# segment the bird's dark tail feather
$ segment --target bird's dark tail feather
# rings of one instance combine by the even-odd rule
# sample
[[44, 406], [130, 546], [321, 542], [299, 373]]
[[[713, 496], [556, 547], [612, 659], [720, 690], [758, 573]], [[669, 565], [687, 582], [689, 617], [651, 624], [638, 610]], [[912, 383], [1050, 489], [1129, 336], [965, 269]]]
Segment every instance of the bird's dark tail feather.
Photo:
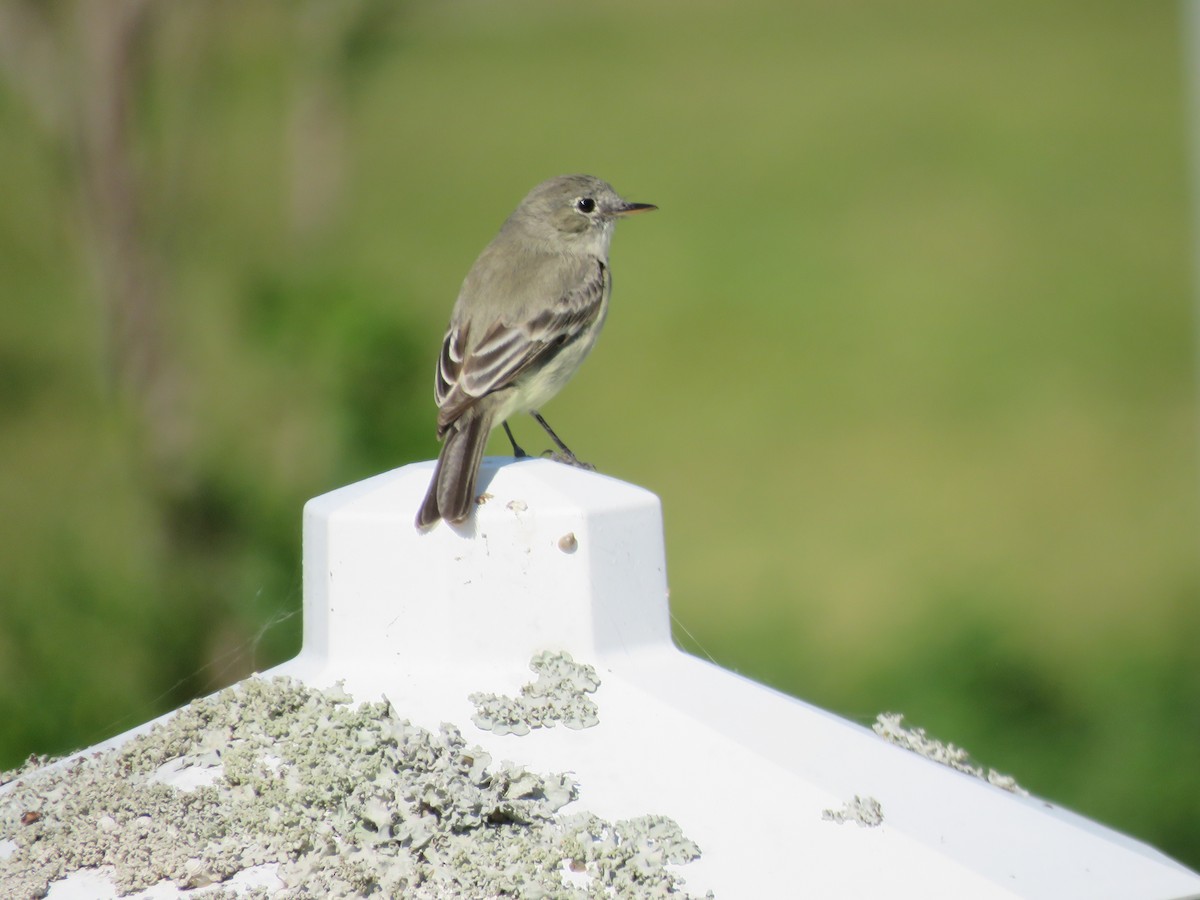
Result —
[[421, 528], [434, 524], [440, 517], [455, 523], [464, 521], [469, 515], [474, 505], [477, 474], [491, 428], [491, 416], [485, 413], [459, 422], [447, 435], [439, 456], [428, 491], [416, 518], [416, 525]]

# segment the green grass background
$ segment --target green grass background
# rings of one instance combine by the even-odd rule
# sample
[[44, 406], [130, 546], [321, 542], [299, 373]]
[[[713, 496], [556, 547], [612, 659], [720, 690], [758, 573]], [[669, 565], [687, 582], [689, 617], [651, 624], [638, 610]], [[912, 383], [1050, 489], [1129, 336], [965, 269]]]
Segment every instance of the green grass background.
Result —
[[[299, 518], [304, 499], [363, 476], [436, 454], [431, 370], [456, 288], [475, 256], [527, 189], [549, 175], [589, 171], [661, 211], [623, 224], [612, 248], [616, 290], [605, 336], [576, 381], [544, 411], [562, 436], [603, 471], [653, 489], [663, 500], [673, 612], [687, 649], [861, 722], [892, 709], [1047, 797], [1144, 839], [1200, 868], [1200, 570], [1197, 557], [1197, 411], [1182, 23], [1176, 5], [1085, 1], [1011, 4], [781, 2], [453, 2], [404, 4], [348, 38], [326, 70], [313, 63], [313, 4], [227, 4], [158, 14], [143, 38], [134, 148], [173, 356], [186, 381], [179, 415], [191, 426], [180, 461], [193, 488], [180, 515], [196, 553], [173, 552], [137, 450], [140, 430], [103, 375], [106, 347], [75, 198], [73, 158], [49, 149], [26, 97], [0, 81], [0, 723], [0, 767], [90, 744], [295, 653], [299, 639]], [[289, 109], [303, 74], [316, 67], [339, 105], [345, 180], [318, 228], [289, 228]], [[517, 422], [517, 434], [538, 447], [536, 425]]]

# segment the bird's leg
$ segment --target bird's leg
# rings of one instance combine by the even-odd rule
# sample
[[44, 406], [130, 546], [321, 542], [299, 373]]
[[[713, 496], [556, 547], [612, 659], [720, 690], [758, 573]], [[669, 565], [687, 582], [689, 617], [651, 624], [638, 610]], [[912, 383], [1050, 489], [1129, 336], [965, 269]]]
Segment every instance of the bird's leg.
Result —
[[527, 458], [529, 455], [517, 443], [507, 422], [503, 423], [504, 430], [512, 446], [514, 458]]
[[575, 455], [555, 433], [543, 417], [537, 411], [531, 411], [531, 414], [544, 429], [559, 448], [560, 452], [553, 454], [552, 458], [560, 462], [590, 471], [595, 471], [594, 465], [579, 460]]

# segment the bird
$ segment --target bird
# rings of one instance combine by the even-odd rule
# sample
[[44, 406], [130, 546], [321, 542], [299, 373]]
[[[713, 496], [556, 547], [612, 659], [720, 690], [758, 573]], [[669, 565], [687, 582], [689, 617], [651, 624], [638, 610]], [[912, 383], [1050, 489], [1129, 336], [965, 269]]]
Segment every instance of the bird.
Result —
[[458, 524], [468, 519], [474, 505], [478, 470], [490, 432], [502, 424], [517, 457], [528, 456], [516, 442], [506, 420], [519, 413], [530, 412], [561, 450], [555, 459], [584, 467], [537, 411], [566, 384], [593, 347], [607, 316], [612, 280], [607, 257], [617, 219], [658, 208], [655, 204], [628, 202], [610, 184], [594, 176], [577, 174], [554, 177], [535, 186], [514, 210], [468, 271], [455, 302], [436, 366], [437, 435], [442, 445], [429, 487], [415, 519], [418, 528], [429, 527], [441, 519]]

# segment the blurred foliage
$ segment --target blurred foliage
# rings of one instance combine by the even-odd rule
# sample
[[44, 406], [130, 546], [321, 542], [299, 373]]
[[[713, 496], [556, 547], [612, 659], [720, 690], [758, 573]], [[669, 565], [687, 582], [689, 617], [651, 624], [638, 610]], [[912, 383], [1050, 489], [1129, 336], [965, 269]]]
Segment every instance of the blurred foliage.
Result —
[[1200, 703], [1195, 350], [1190, 297], [1183, 46], [1174, 6], [1112, 2], [847, 4], [761, 0], [735, 5], [517, 2], [173, 4], [151, 0], [0, 0], [0, 610], [0, 763], [90, 744], [295, 653], [299, 639], [299, 522], [304, 499], [375, 472], [435, 454], [432, 367], [454, 293], [475, 255], [527, 188], [549, 175], [588, 170], [662, 211], [624, 226], [614, 248], [616, 296], [604, 339], [577, 379], [547, 411], [557, 430], [605, 471], [651, 488], [664, 499], [674, 615], [688, 649], [863, 722], [892, 709], [1048, 797], [1145, 839], [1198, 868]]

